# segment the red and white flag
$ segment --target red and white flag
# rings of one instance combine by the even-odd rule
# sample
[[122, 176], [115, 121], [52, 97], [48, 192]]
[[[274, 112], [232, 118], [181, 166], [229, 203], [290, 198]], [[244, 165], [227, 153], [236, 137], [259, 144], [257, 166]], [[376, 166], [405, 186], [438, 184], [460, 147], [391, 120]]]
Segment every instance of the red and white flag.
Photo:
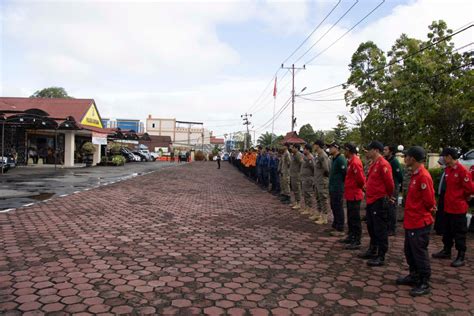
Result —
[[273, 93], [273, 97], [276, 98], [277, 92], [277, 77], [275, 76], [274, 88]]

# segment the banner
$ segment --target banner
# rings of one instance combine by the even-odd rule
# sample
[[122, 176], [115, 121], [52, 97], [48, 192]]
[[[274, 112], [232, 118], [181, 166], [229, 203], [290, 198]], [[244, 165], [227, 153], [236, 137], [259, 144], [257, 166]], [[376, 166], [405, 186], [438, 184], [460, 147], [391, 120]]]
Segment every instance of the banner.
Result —
[[93, 132], [92, 137], [92, 143], [98, 145], [107, 145], [107, 134], [105, 134], [97, 133]]

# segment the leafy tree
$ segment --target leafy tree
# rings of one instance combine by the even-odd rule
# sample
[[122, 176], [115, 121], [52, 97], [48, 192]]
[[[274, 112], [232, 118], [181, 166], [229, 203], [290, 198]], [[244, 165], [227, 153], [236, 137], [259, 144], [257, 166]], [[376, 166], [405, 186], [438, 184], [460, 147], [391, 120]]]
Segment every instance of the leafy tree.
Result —
[[316, 135], [311, 124], [306, 124], [302, 126], [301, 127], [298, 134], [300, 138], [301, 138], [307, 142], [308, 143], [314, 142], [316, 139]]
[[50, 88], [45, 88], [41, 90], [36, 91], [32, 96], [29, 97], [33, 98], [71, 98], [67, 93], [65, 89], [61, 87], [48, 87]]
[[268, 132], [266, 132], [259, 137], [257, 141], [258, 145], [263, 146], [271, 146], [273, 145], [277, 137], [276, 135]]
[[347, 118], [343, 115], [338, 115], [338, 119], [339, 121], [335, 128], [334, 129], [334, 141], [335, 141], [341, 144], [345, 142], [347, 136], [349, 131], [349, 129], [347, 125]]
[[389, 144], [420, 145], [436, 151], [441, 147], [449, 145], [466, 149], [474, 146], [473, 128], [474, 124], [474, 93], [472, 88], [474, 83], [473, 56], [469, 54], [461, 54], [455, 51], [451, 37], [439, 43], [435, 43], [452, 33], [444, 21], [435, 21], [430, 25], [426, 40], [413, 39], [403, 33], [386, 54], [372, 42], [362, 43], [353, 55], [349, 67], [351, 73], [346, 86], [349, 90], [345, 94], [346, 103], [357, 116], [357, 125], [361, 141], [366, 142], [375, 138]]

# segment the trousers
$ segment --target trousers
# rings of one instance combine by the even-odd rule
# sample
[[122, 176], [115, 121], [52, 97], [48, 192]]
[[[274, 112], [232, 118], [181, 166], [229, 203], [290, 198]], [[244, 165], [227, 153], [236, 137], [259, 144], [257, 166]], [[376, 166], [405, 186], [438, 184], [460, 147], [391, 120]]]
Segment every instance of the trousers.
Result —
[[429, 279], [431, 275], [431, 270], [428, 249], [430, 238], [431, 224], [422, 228], [415, 229], [405, 230], [404, 253], [405, 253], [406, 261], [409, 266], [410, 274], [416, 276], [423, 278]]
[[378, 256], [384, 256], [388, 250], [388, 201], [384, 198], [380, 198], [373, 203], [367, 205], [367, 227], [370, 238], [370, 245], [376, 247], [378, 250]]

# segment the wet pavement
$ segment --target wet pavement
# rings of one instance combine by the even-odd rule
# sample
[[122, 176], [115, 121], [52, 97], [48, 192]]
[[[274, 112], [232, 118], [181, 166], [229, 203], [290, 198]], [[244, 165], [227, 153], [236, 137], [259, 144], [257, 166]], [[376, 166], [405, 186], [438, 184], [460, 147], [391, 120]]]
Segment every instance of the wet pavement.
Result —
[[[66, 196], [0, 214], [0, 315], [285, 315], [472, 315], [474, 308], [474, 259], [468, 256], [466, 267], [452, 268], [449, 260], [432, 260], [432, 294], [415, 298], [409, 295], [410, 286], [396, 286], [394, 279], [407, 272], [403, 251], [403, 231], [391, 239], [385, 267], [370, 268], [356, 256], [358, 252], [344, 250], [344, 246], [325, 232], [329, 225], [316, 225], [306, 217], [279, 202], [277, 198], [261, 190], [225, 162], [219, 171], [214, 163], [192, 163]], [[440, 236], [432, 236], [429, 253], [437, 252], [442, 245]], [[362, 244], [367, 245], [368, 237], [364, 231]], [[472, 249], [473, 239], [469, 234], [468, 249]]]
[[0, 176], [0, 212], [3, 210], [13, 209], [41, 201], [47, 200], [53, 197], [66, 195], [104, 185], [117, 181], [159, 170], [162, 168], [173, 166], [173, 163], [165, 162], [136, 162], [134, 163], [128, 163], [124, 166], [118, 167], [99, 167], [66, 169], [60, 168], [55, 169], [50, 166], [41, 168], [37, 167], [19, 167], [11, 170], [7, 173]]

